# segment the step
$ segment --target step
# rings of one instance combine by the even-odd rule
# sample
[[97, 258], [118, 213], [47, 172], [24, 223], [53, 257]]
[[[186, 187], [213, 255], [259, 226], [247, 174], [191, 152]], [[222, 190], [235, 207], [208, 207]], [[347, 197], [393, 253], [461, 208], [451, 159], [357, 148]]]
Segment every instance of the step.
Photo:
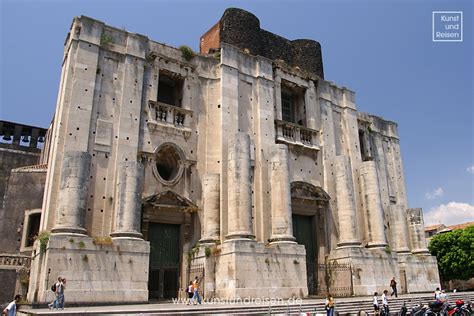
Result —
[[[156, 304], [109, 306], [70, 307], [63, 311], [51, 311], [47, 309], [34, 309], [23, 307], [18, 315], [56, 315], [60, 314], [75, 315], [90, 315], [137, 314], [141, 313], [158, 315], [163, 314], [191, 315], [202, 314], [221, 314], [244, 315], [266, 314], [279, 315], [305, 313], [326, 315], [324, 308], [324, 299], [304, 299], [301, 304], [281, 305], [276, 305], [270, 306], [266, 305], [224, 304], [205, 304], [198, 306], [189, 306], [182, 304], [172, 304], [168, 303]], [[372, 314], [373, 310], [372, 301], [372, 297], [363, 297], [336, 298], [336, 310], [339, 315], [356, 315], [361, 311]], [[433, 293], [422, 293], [418, 294], [401, 295], [397, 298], [390, 298], [389, 301], [391, 313], [396, 314], [400, 309], [404, 301], [409, 312], [412, 306], [420, 302], [425, 304], [433, 300]], [[448, 293], [448, 300], [452, 305], [456, 299], [462, 299], [466, 302], [469, 301], [474, 301], [474, 292], [460, 292], [456, 293]]]

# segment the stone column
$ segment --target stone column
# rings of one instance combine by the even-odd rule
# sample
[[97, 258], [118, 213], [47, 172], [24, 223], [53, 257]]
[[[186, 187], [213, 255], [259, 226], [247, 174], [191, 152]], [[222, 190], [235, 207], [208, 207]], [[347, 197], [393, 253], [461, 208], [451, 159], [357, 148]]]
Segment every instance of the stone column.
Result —
[[336, 187], [337, 201], [336, 200], [339, 229], [339, 236], [338, 247], [344, 247], [359, 246], [361, 244], [357, 227], [357, 215], [354, 196], [354, 192], [351, 167], [349, 157], [341, 156], [336, 156], [334, 159], [334, 174]]
[[233, 134], [233, 138], [229, 140], [228, 151], [228, 234], [225, 239], [253, 239], [252, 226], [252, 206], [251, 183], [250, 148], [250, 140], [249, 135], [242, 133]]
[[142, 238], [140, 231], [141, 207], [141, 201], [142, 187], [144, 175], [144, 168], [143, 163], [135, 161], [125, 161], [120, 163], [119, 163], [117, 171], [118, 172], [117, 179], [115, 201], [115, 214], [116, 214], [114, 231], [111, 234], [112, 237], [123, 237]]
[[295, 242], [295, 239], [293, 235], [292, 224], [290, 181], [288, 161], [288, 145], [278, 144], [274, 146], [274, 149], [271, 162], [271, 197], [272, 227], [272, 234], [270, 238], [270, 242]]
[[388, 244], [385, 236], [384, 225], [383, 211], [377, 174], [376, 166], [374, 161], [366, 161], [361, 164], [359, 169], [363, 201], [367, 217], [369, 242], [368, 243], [368, 248], [384, 248]]
[[409, 228], [409, 232], [411, 243], [411, 249], [412, 253], [417, 254], [429, 254], [426, 243], [423, 220], [423, 213], [421, 208], [412, 208], [407, 210], [407, 216]]
[[214, 243], [220, 240], [220, 174], [214, 173], [209, 174], [205, 174], [202, 181], [203, 210], [203, 236], [200, 241], [201, 244], [210, 243]]
[[406, 219], [406, 212], [404, 206], [395, 204], [396, 205], [391, 205], [391, 211], [393, 215], [394, 219], [394, 232], [392, 235], [395, 242], [395, 248], [394, 250], [398, 253], [410, 253], [409, 242], [409, 236]]
[[91, 157], [89, 153], [81, 151], [66, 151], [64, 155], [62, 166], [60, 189], [58, 196], [59, 204], [58, 210], [56, 214], [55, 223], [52, 233], [71, 233], [86, 234], [85, 223], [85, 217], [86, 203], [88, 188], [88, 182], [90, 170]]

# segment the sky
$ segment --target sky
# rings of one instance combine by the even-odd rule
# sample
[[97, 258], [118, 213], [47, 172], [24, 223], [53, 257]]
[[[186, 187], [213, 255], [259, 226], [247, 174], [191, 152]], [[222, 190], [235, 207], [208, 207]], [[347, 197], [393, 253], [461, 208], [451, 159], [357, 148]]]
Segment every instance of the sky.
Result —
[[[86, 15], [116, 27], [147, 36], [151, 39], [173, 46], [187, 45], [198, 51], [199, 39], [222, 15], [227, 7], [237, 7], [250, 11], [260, 19], [261, 27], [289, 39], [307, 38], [319, 41], [322, 47], [325, 78], [356, 92], [356, 104], [359, 111], [368, 112], [398, 123], [409, 203], [409, 207], [423, 207], [426, 224], [443, 223], [450, 225], [474, 220], [474, 139], [473, 30], [473, 0], [396, 0], [266, 1], [147, 1], [143, 0], [127, 1], [76, 1], [64, 0], [48, 1], [0, 0], [0, 119], [44, 127], [48, 126], [54, 113], [59, 84], [64, 41], [74, 16]], [[432, 42], [432, 11], [463, 11], [463, 42]]]

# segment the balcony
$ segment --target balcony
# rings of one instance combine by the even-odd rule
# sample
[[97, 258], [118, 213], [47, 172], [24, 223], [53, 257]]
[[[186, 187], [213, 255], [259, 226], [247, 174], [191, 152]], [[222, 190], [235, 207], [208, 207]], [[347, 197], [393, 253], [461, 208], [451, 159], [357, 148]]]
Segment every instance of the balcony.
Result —
[[275, 120], [276, 136], [276, 142], [280, 143], [284, 143], [292, 145], [303, 146], [303, 147], [315, 150], [319, 150], [318, 141], [317, 137], [319, 132], [315, 130], [293, 123], [285, 121], [279, 120]]
[[185, 109], [164, 103], [149, 100], [148, 123], [148, 127], [155, 129], [170, 132], [173, 134], [182, 134], [186, 140], [191, 134], [191, 128], [193, 116], [193, 111]]

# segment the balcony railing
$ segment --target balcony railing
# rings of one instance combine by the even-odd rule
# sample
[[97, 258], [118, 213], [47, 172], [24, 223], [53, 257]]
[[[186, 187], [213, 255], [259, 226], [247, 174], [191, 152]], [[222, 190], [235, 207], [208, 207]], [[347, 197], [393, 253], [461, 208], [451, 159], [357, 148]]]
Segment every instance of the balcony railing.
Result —
[[148, 123], [154, 125], [165, 127], [173, 127], [177, 129], [182, 130], [185, 134], [185, 136], [189, 136], [191, 132], [190, 128], [191, 126], [193, 115], [193, 111], [160, 102], [153, 101], [149, 100], [149, 115]]
[[0, 269], [7, 269], [11, 268], [14, 269], [23, 266], [29, 267], [31, 263], [31, 258], [28, 256], [21, 255], [17, 254], [0, 254]]
[[281, 142], [308, 147], [314, 149], [319, 150], [318, 142], [317, 139], [318, 131], [293, 123], [285, 121], [279, 120], [275, 120], [276, 136], [276, 141]]

